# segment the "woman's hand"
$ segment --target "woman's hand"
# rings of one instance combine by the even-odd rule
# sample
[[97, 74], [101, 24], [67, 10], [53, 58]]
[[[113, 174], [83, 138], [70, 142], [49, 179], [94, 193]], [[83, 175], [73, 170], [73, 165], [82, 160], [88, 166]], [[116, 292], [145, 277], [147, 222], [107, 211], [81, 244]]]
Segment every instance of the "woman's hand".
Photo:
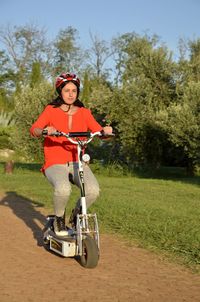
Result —
[[103, 132], [102, 130], [103, 134], [102, 139], [105, 140], [110, 140], [110, 139], [113, 134], [113, 130], [111, 126], [107, 126], [103, 127]]
[[103, 130], [105, 134], [112, 134], [112, 130], [113, 130], [111, 126], [107, 126], [103, 127]]
[[47, 135], [51, 135], [51, 134], [56, 132], [56, 129], [53, 127], [49, 126], [43, 129], [39, 128], [35, 128], [33, 132], [35, 137], [41, 137], [43, 134], [43, 130], [46, 130], [47, 132], [46, 136]]
[[47, 130], [47, 135], [51, 135], [57, 131], [54, 127], [50, 126], [47, 127], [43, 129], [46, 130]]

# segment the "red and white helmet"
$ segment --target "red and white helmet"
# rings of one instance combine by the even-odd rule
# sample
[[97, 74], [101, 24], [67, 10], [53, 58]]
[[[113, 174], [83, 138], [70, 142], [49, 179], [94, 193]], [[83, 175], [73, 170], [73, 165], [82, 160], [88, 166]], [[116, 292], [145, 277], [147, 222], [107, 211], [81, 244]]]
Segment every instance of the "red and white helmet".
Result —
[[79, 92], [80, 86], [80, 79], [75, 75], [77, 74], [70, 73], [66, 72], [68, 73], [63, 73], [56, 78], [56, 82], [55, 84], [57, 92], [60, 93], [61, 89], [65, 86], [66, 83], [67, 85], [67, 82], [73, 82], [77, 87]]

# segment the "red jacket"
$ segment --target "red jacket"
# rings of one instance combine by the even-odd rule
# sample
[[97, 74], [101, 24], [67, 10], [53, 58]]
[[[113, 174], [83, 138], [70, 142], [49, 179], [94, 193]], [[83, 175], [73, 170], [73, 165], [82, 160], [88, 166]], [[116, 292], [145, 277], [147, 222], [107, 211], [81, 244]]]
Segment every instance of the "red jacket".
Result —
[[[42, 129], [48, 126], [53, 126], [56, 130], [61, 131], [66, 133], [71, 132], [80, 132], [89, 131], [94, 132], [103, 130], [98, 122], [94, 118], [90, 110], [83, 107], [78, 109], [74, 114], [70, 116], [58, 107], [58, 108], [48, 105], [40, 115], [30, 129], [31, 134], [34, 135], [34, 128], [40, 128]], [[64, 137], [59, 137], [47, 136], [44, 140], [44, 152], [45, 162], [42, 169], [43, 171], [50, 166], [56, 164], [64, 164], [68, 162], [77, 162], [77, 147], [70, 142]], [[69, 130], [69, 118], [71, 118], [71, 127]]]

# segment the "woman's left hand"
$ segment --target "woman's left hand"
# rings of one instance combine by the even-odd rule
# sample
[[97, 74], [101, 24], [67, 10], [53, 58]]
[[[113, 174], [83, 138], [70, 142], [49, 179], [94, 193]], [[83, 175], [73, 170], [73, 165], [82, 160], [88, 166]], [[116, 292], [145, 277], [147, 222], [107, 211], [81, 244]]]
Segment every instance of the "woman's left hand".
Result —
[[111, 126], [107, 126], [103, 127], [103, 130], [105, 134], [112, 134], [113, 129], [112, 128]]

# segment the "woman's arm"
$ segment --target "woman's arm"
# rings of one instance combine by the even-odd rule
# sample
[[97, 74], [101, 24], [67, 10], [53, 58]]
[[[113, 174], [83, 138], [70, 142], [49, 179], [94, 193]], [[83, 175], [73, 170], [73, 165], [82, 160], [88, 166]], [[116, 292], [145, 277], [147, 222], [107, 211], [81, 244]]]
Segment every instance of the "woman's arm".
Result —
[[39, 116], [38, 118], [33, 124], [30, 129], [30, 132], [32, 136], [36, 137], [40, 137], [42, 134], [43, 129], [48, 125], [50, 121], [50, 116], [49, 111], [50, 109], [48, 105], [44, 110]]

